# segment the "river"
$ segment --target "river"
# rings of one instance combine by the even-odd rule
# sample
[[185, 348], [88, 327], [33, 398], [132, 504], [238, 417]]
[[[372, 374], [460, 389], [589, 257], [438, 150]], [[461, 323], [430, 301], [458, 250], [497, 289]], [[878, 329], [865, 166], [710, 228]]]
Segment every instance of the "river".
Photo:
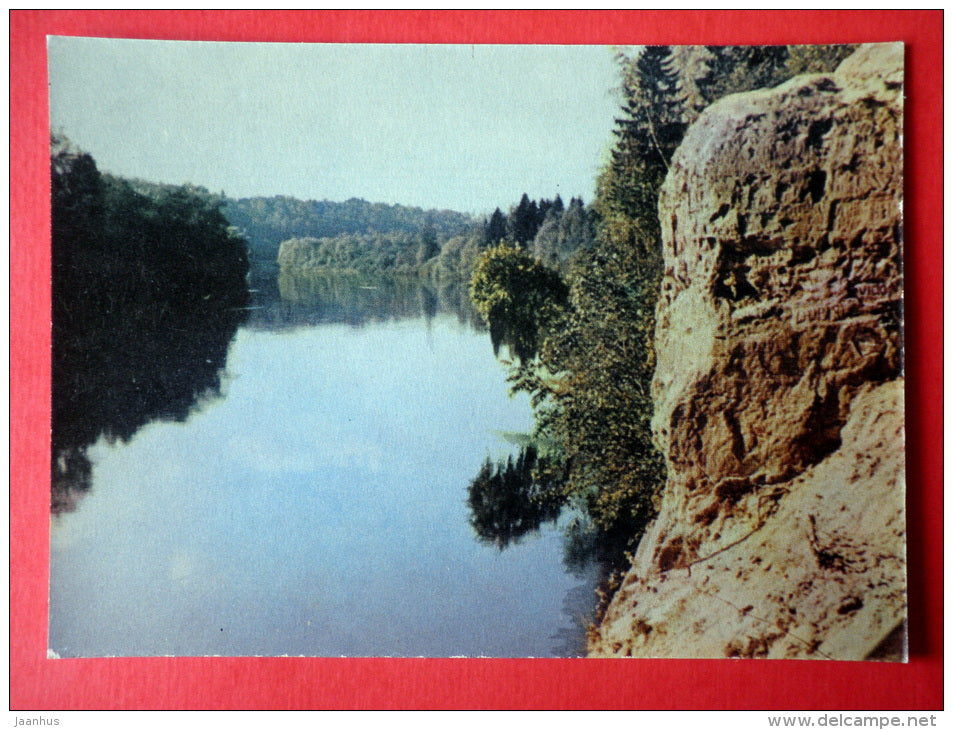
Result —
[[515, 436], [532, 430], [532, 413], [527, 398], [509, 396], [504, 369], [461, 296], [410, 285], [327, 277], [281, 281], [273, 291], [258, 292], [248, 316], [228, 343], [216, 388], [203, 387], [186, 414], [155, 418], [121, 438], [101, 436], [87, 448], [88, 486], [72, 505], [52, 516], [49, 647], [60, 656], [557, 656], [575, 656], [584, 652], [584, 626], [591, 616], [597, 569], [565, 565], [564, 517], [501, 549], [478, 538], [471, 523], [466, 490], [485, 462], [516, 453]]

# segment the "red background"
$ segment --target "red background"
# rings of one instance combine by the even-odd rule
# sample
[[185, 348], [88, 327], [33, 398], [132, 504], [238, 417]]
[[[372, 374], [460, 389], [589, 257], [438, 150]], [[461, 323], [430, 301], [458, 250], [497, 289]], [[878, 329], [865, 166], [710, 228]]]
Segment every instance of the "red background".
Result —
[[[913, 11], [131, 11], [10, 11], [11, 165], [11, 497], [10, 501], [11, 625], [10, 703], [13, 710], [113, 709], [477, 709], [625, 709], [922, 710], [942, 708], [942, 10]], [[663, 44], [772, 44], [893, 41], [906, 42], [905, 217], [910, 603], [910, 660], [908, 664], [743, 660], [429, 659], [180, 658], [47, 660], [46, 653], [49, 499], [49, 159], [45, 37], [49, 34], [116, 37], [248, 41]]]

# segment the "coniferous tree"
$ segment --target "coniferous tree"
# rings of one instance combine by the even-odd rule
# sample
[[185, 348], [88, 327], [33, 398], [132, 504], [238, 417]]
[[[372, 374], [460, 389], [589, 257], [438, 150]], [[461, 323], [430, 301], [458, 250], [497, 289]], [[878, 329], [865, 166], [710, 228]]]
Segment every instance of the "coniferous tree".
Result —
[[507, 234], [509, 239], [523, 246], [534, 238], [538, 227], [538, 208], [536, 202], [529, 199], [528, 195], [524, 192], [519, 203], [511, 212], [507, 220]]
[[608, 174], [603, 181], [607, 186], [603, 198], [630, 219], [650, 221], [654, 218], [658, 190], [668, 168], [668, 164], [686, 129], [686, 108], [684, 96], [680, 93], [678, 75], [673, 62], [672, 48], [666, 46], [649, 46], [634, 59], [623, 59], [625, 82], [625, 102], [615, 132], [617, 143], [613, 150]]
[[594, 231], [589, 215], [584, 206], [582, 199], [572, 198], [569, 207], [563, 210], [562, 201], [557, 198], [559, 205], [554, 204], [549, 208], [545, 222], [541, 225], [533, 242], [532, 248], [534, 255], [540, 259], [544, 265], [562, 270], [567, 268], [569, 262], [576, 252], [591, 247], [594, 237]]
[[494, 211], [485, 227], [485, 240], [486, 244], [491, 245], [505, 239], [507, 234], [507, 218], [498, 207]]
[[594, 240], [594, 230], [588, 213], [581, 198], [573, 198], [570, 205], [560, 217], [559, 221], [560, 241], [560, 255], [570, 254], [576, 250], [589, 248]]
[[537, 207], [537, 220], [536, 222], [537, 232], [539, 228], [550, 216], [553, 205], [553, 201], [545, 198], [541, 198]]
[[[646, 47], [634, 58], [622, 57], [625, 99], [615, 131], [616, 141], [610, 161], [599, 178], [595, 208], [599, 231], [594, 245], [582, 247], [571, 270], [570, 308], [565, 318], [543, 344], [540, 359], [545, 372], [562, 374], [557, 378], [541, 377], [524, 369], [514, 383], [532, 392], [538, 407], [539, 436], [560, 444], [564, 489], [568, 495], [584, 504], [596, 523], [606, 530], [618, 530], [636, 540], [654, 513], [653, 499], [664, 480], [664, 464], [653, 443], [650, 425], [652, 406], [650, 394], [654, 363], [654, 309], [661, 273], [661, 244], [657, 213], [658, 191], [686, 127], [686, 109], [670, 47]], [[579, 237], [586, 239], [589, 219], [581, 200], [574, 198], [561, 218], [564, 228], [555, 234], [556, 242], [574, 227]]]
[[709, 72], [697, 80], [697, 86], [706, 103], [710, 104], [728, 94], [760, 88], [772, 87], [792, 76], [786, 64], [789, 54], [787, 46], [706, 46], [711, 58], [707, 61]]
[[635, 64], [640, 93], [632, 96], [628, 101], [631, 118], [624, 121], [623, 125], [634, 125], [635, 138], [642, 142], [644, 155], [650, 160], [657, 156], [658, 160], [666, 165], [680, 142], [685, 130], [684, 113], [684, 98], [680, 95], [678, 75], [673, 63], [672, 49], [667, 46], [650, 46], [640, 54]]
[[569, 299], [547, 328], [532, 367], [519, 367], [509, 378], [516, 388], [530, 392], [536, 412], [536, 440], [553, 445], [545, 467], [575, 504], [584, 506], [599, 528], [622, 535], [632, 549], [656, 509], [655, 498], [665, 479], [665, 465], [653, 442], [651, 385], [655, 367], [654, 316], [662, 272], [662, 251], [657, 197], [672, 158], [688, 126], [705, 107], [726, 94], [775, 85], [800, 72], [830, 71], [848, 51], [839, 48], [802, 50], [780, 47], [672, 49], [663, 45], [620, 56], [624, 99], [614, 132], [615, 140], [610, 159], [597, 180], [597, 195], [589, 212], [574, 197], [557, 221], [550, 204], [533, 244], [533, 254], [555, 268], [561, 241], [568, 237], [571, 220], [583, 228], [586, 220], [596, 227], [595, 241], [576, 250], [567, 277]]

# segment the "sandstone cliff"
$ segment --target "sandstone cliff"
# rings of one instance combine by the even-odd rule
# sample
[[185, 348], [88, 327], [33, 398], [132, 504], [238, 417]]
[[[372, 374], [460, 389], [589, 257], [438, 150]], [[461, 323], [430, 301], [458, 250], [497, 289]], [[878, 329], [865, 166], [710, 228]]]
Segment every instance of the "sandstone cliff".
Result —
[[666, 266], [657, 313], [654, 435], [670, 471], [658, 517], [645, 535], [629, 571], [589, 644], [594, 656], [763, 657], [860, 659], [902, 656], [906, 609], [902, 362], [901, 343], [902, 45], [862, 46], [832, 74], [800, 76], [776, 88], [729, 96], [713, 105], [692, 125], [674, 158], [659, 201]]

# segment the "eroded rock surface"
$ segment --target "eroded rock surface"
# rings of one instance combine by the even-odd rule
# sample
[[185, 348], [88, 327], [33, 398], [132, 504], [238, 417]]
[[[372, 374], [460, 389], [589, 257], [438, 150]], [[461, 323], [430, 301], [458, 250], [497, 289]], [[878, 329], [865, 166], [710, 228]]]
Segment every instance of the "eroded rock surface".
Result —
[[594, 655], [683, 656], [751, 656], [862, 659], [898, 633], [906, 612], [901, 345], [902, 45], [883, 44], [861, 47], [832, 74], [800, 76], [776, 88], [726, 97], [706, 110], [688, 132], [674, 159], [659, 201], [666, 265], [657, 315], [654, 434], [670, 469], [659, 515], [643, 539], [632, 567], [589, 647]]

